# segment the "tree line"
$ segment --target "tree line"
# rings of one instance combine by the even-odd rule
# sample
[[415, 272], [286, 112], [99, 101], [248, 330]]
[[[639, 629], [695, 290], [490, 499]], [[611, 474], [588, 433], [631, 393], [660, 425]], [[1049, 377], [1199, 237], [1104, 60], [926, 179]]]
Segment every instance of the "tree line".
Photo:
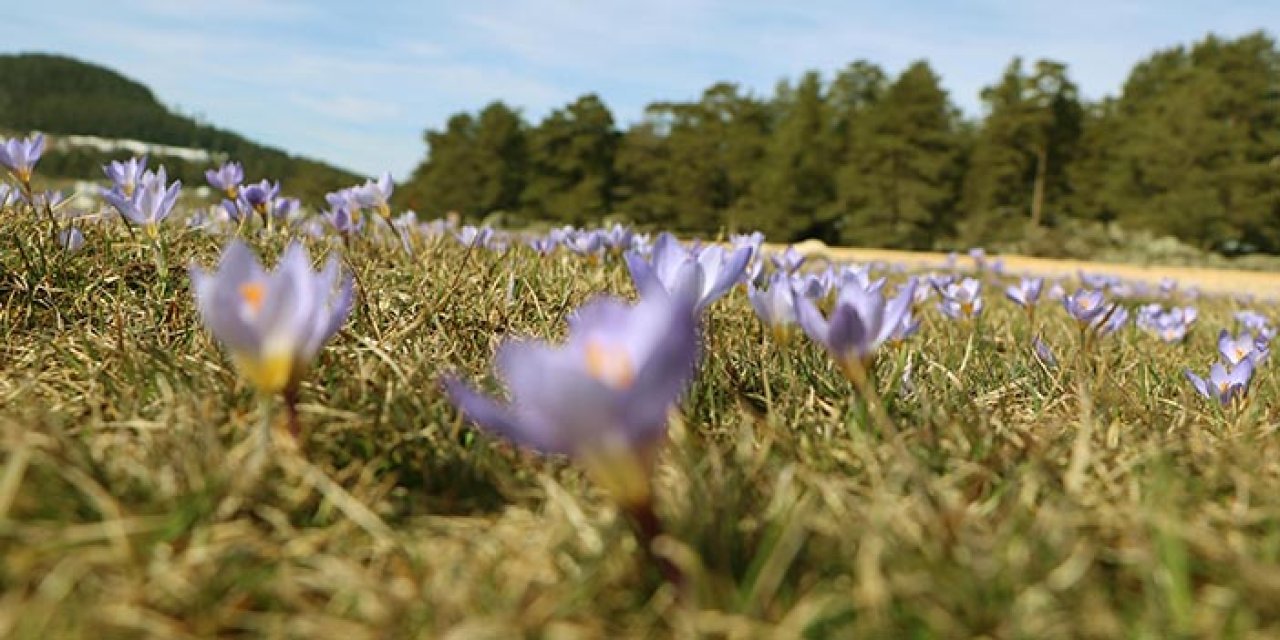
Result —
[[606, 105], [595, 95], [585, 95], [533, 124], [502, 101], [450, 118], [442, 129], [425, 132], [428, 155], [400, 191], [400, 202], [426, 216], [457, 212], [472, 220], [500, 214], [509, 222], [538, 221], [586, 225], [617, 216], [641, 225], [702, 234], [759, 229], [778, 242], [814, 237], [829, 242], [914, 249], [1024, 242], [1074, 222], [1104, 222], [1171, 235], [1197, 247], [1227, 252], [1280, 251], [1280, 51], [1271, 36], [1259, 31], [1233, 40], [1210, 36], [1194, 44], [1158, 51], [1133, 67], [1120, 95], [1093, 102], [1082, 100], [1064, 62], [1012, 60], [998, 79], [981, 91], [984, 115], [976, 121], [963, 118], [927, 61], [917, 61], [894, 77], [872, 62], [856, 60], [827, 79], [814, 70], [779, 83], [770, 97], [755, 96], [730, 83], [713, 84], [694, 102], [652, 102], [640, 122], [621, 130]]

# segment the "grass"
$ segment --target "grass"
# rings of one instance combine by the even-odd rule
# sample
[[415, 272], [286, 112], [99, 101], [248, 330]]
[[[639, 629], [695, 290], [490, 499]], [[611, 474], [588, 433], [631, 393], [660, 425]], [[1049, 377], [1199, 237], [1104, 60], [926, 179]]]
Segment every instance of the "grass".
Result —
[[[1200, 300], [1201, 318], [1185, 345], [1165, 345], [1131, 327], [1084, 352], [1062, 308], [1046, 303], [1034, 327], [1056, 351], [1061, 367], [1048, 368], [1032, 355], [1027, 317], [988, 288], [988, 311], [973, 325], [950, 322], [926, 307], [922, 333], [878, 358], [877, 380], [893, 429], [865, 419], [850, 385], [806, 339], [779, 346], [760, 328], [740, 290], [715, 305], [706, 317], [706, 354], [699, 376], [674, 419], [656, 474], [657, 507], [668, 532], [657, 549], [691, 575], [692, 595], [682, 602], [643, 557], [623, 516], [564, 460], [536, 458], [469, 428], [441, 394], [438, 376], [455, 371], [486, 389], [498, 389], [489, 372], [494, 347], [508, 335], [563, 336], [565, 314], [600, 291], [633, 296], [625, 268], [613, 257], [600, 266], [563, 254], [544, 260], [522, 247], [507, 253], [468, 251], [450, 240], [422, 242], [410, 256], [395, 244], [356, 239], [342, 254], [358, 280], [359, 299], [351, 320], [320, 356], [300, 393], [304, 437], [295, 448], [284, 435], [280, 406], [260, 403], [199, 324], [182, 264], [214, 264], [225, 238], [166, 226], [167, 276], [159, 274], [152, 245], [114, 225], [89, 227], [85, 248], [69, 257], [46, 245], [47, 271], [27, 266], [46, 235], [19, 210], [0, 211], [0, 587], [0, 636], [19, 638], [235, 637], [395, 638], [794, 637], [1280, 637], [1280, 447], [1277, 443], [1277, 377], [1264, 366], [1245, 406], [1222, 410], [1192, 393], [1182, 368], [1204, 371], [1215, 358], [1214, 335], [1238, 306], [1230, 300]], [[277, 422], [276, 454], [260, 472], [251, 472], [249, 436], [263, 418]], [[271, 237], [252, 240], [272, 264], [286, 240]], [[910, 363], [910, 388], [897, 375]]]

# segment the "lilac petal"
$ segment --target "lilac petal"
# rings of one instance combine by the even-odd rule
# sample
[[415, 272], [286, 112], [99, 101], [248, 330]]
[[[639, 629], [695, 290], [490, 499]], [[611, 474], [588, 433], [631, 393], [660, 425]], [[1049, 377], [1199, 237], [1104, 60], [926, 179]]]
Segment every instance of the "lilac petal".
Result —
[[660, 293], [665, 294], [666, 290], [664, 285], [658, 278], [650, 264], [638, 253], [634, 251], [628, 251], [624, 258], [637, 290], [642, 297], [646, 297]]
[[479, 394], [456, 378], [446, 377], [443, 382], [447, 394], [454, 405], [470, 420], [483, 429], [511, 441], [520, 446], [527, 447], [546, 454], [569, 454], [567, 443], [555, 440], [553, 431], [546, 426], [519, 419], [506, 407], [500, 405], [489, 397]]
[[717, 251], [718, 272], [707, 272], [713, 280], [709, 288], [702, 296], [702, 304], [706, 305], [721, 297], [740, 281], [747, 264], [751, 257], [751, 251], [748, 247], [736, 250], [726, 258], [721, 251]]
[[586, 371], [587, 363], [581, 351], [557, 349], [543, 343], [528, 341], [509, 341], [500, 346], [495, 357], [497, 369], [512, 396], [514, 410], [521, 421], [554, 428], [558, 438], [564, 439], [567, 447], [578, 449], [589, 448], [605, 433], [619, 426], [618, 409], [621, 400], [619, 391], [592, 377]]
[[829, 337], [830, 327], [827, 321], [809, 298], [804, 296], [796, 296], [796, 309], [798, 323], [811, 340], [825, 347], [829, 346]]
[[657, 238], [652, 253], [652, 268], [658, 280], [668, 286], [672, 283], [683, 264], [691, 260], [690, 254], [681, 246], [676, 238], [669, 233], [663, 233]]
[[909, 316], [911, 305], [914, 299], [916, 283], [915, 279], [910, 279], [898, 292], [896, 296], [885, 305], [881, 327], [874, 337], [875, 344], [882, 343], [893, 335], [903, 323], [904, 317]]
[[318, 307], [318, 299], [313, 284], [313, 277], [306, 251], [299, 242], [293, 241], [287, 248], [276, 269], [269, 278], [261, 308], [258, 312], [255, 324], [262, 329], [265, 344], [280, 349], [293, 349], [304, 345], [307, 335], [307, 330]]
[[[884, 299], [878, 291], [874, 292], [866, 290], [856, 285], [846, 285], [841, 288], [836, 308], [850, 307], [858, 316], [868, 337], [878, 336], [884, 323], [885, 307]], [[834, 312], [832, 319], [834, 323]]]
[[1190, 381], [1198, 393], [1207, 398], [1216, 397], [1216, 393], [1211, 392], [1207, 381], [1194, 373], [1189, 369], [1184, 369], [1184, 376]]
[[244, 315], [245, 303], [241, 289], [243, 285], [253, 282], [264, 283], [266, 275], [253, 252], [241, 241], [234, 239], [224, 252], [215, 273], [210, 276], [197, 266], [191, 266], [192, 287], [198, 310], [204, 322], [217, 339], [225, 343], [234, 351], [257, 351], [259, 344], [259, 334]]
[[634, 382], [624, 393], [623, 413], [630, 427], [629, 431], [632, 443], [647, 443], [658, 439], [665, 432], [667, 412], [677, 400], [694, 374], [699, 357], [697, 325], [697, 318], [691, 310], [677, 302], [660, 311], [664, 317], [656, 318], [653, 324], [662, 337], [651, 351], [647, 360], [636, 374]]
[[827, 346], [839, 360], [854, 355], [861, 358], [869, 355], [871, 351], [870, 344], [871, 335], [868, 326], [860, 315], [853, 307], [841, 304], [832, 313], [828, 327], [828, 341]]
[[705, 305], [707, 299], [703, 296], [705, 282], [705, 273], [699, 263], [693, 260], [687, 260], [677, 270], [671, 283], [670, 296], [673, 300], [680, 301], [680, 304], [696, 304], [699, 309]]

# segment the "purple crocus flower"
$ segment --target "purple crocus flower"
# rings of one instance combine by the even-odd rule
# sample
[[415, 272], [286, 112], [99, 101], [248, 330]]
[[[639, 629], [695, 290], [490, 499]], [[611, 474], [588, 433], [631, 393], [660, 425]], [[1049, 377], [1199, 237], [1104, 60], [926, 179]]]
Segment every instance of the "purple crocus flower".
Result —
[[234, 200], [238, 198], [240, 186], [244, 179], [244, 173], [242, 165], [237, 162], [227, 162], [217, 169], [206, 170], [205, 176], [209, 185], [225, 193], [228, 199]]
[[357, 210], [354, 214], [351, 209], [345, 206], [340, 206], [322, 214], [324, 218], [339, 234], [348, 235], [359, 233], [363, 227], [363, 221]]
[[900, 289], [895, 297], [887, 302], [880, 291], [869, 291], [853, 284], [841, 287], [829, 318], [824, 318], [812, 301], [803, 297], [796, 297], [797, 321], [812, 340], [827, 349], [846, 376], [857, 382], [864, 376], [876, 349], [882, 344], [893, 337], [903, 323], [910, 320], [909, 312], [916, 284], [913, 279]]
[[591, 231], [581, 231], [568, 235], [564, 241], [564, 246], [574, 253], [598, 261], [605, 247], [605, 237], [602, 231], [595, 230]]
[[751, 250], [751, 256], [744, 271], [744, 279], [748, 282], [760, 282], [764, 267], [764, 262], [762, 258], [762, 249], [765, 235], [757, 231], [750, 234], [734, 234], [729, 237], [730, 246], [736, 249], [746, 248]]
[[1096, 318], [1090, 325], [1098, 335], [1108, 335], [1116, 332], [1123, 328], [1128, 322], [1130, 315], [1128, 309], [1116, 303], [1112, 303], [1106, 313]]
[[210, 274], [194, 264], [190, 269], [193, 293], [201, 319], [215, 337], [226, 346], [236, 366], [246, 378], [263, 392], [274, 393], [296, 387], [306, 366], [312, 361], [324, 343], [338, 331], [353, 307], [353, 280], [349, 274], [342, 275], [338, 259], [332, 255], [321, 272], [312, 272], [307, 251], [297, 242], [291, 242], [273, 273], [266, 272], [250, 249], [238, 240], [233, 240], [223, 253], [216, 271]]
[[132, 158], [126, 161], [113, 161], [103, 167], [104, 174], [113, 182], [113, 189], [120, 192], [127, 198], [133, 195], [146, 169], [147, 160], [145, 156]]
[[1005, 290], [1006, 297], [1020, 306], [1029, 310], [1034, 308], [1040, 297], [1043, 285], [1043, 278], [1033, 278], [1023, 277], [1017, 285], [1009, 285]]
[[1032, 338], [1032, 345], [1035, 353], [1040, 360], [1049, 368], [1056, 368], [1058, 364], [1057, 360], [1049, 345], [1042, 340], [1038, 335]]
[[170, 215], [181, 190], [181, 181], [176, 181], [172, 184], [167, 184], [166, 169], [162, 166], [155, 172], [146, 171], [139, 179], [137, 188], [131, 196], [126, 196], [121, 190], [113, 190], [105, 193], [103, 197], [130, 223], [141, 226], [148, 235], [154, 238], [157, 234], [158, 224]]
[[1079, 270], [1078, 275], [1081, 282], [1086, 288], [1094, 290], [1104, 290], [1108, 287], [1118, 282], [1118, 278], [1104, 274], [1090, 274]]
[[478, 228], [471, 225], [466, 225], [459, 229], [456, 235], [458, 242], [469, 247], [489, 248], [493, 235], [493, 230], [487, 226]]
[[656, 451], [665, 435], [668, 411], [686, 390], [698, 361], [697, 330], [692, 297], [649, 296], [632, 306], [613, 298], [600, 298], [584, 306], [570, 320], [567, 342], [559, 347], [533, 340], [506, 341], [496, 352], [496, 370], [511, 395], [511, 403], [505, 406], [450, 377], [444, 381], [449, 396], [467, 417], [484, 429], [543, 454], [568, 454], [584, 465], [588, 474], [626, 506], [646, 505], [650, 498], [650, 472]]
[[298, 198], [290, 197], [281, 197], [275, 199], [271, 206], [270, 215], [277, 220], [287, 221], [293, 218], [297, 214], [301, 207], [301, 202]]
[[556, 249], [558, 245], [556, 241], [551, 236], [535, 236], [527, 240], [527, 245], [540, 255], [545, 256], [552, 254]]
[[394, 190], [394, 182], [390, 173], [386, 172], [376, 180], [369, 180], [362, 186], [355, 189], [355, 196], [362, 207], [373, 209], [385, 218], [389, 219], [391, 214], [389, 202]]
[[867, 265], [846, 265], [837, 272], [829, 268], [822, 273], [822, 277], [826, 280], [825, 287], [828, 291], [838, 286], [842, 287], [854, 283], [869, 291], [882, 290], [887, 280], [883, 277], [871, 280], [871, 267]]
[[1138, 327], [1167, 343], [1179, 342], [1184, 340], [1191, 327], [1198, 315], [1197, 310], [1193, 307], [1172, 308], [1166, 311], [1158, 304], [1152, 303], [1139, 308], [1136, 322]]
[[604, 243], [610, 250], [618, 252], [623, 252], [631, 249], [633, 245], [633, 240], [635, 236], [634, 230], [627, 226], [615, 223], [608, 231], [604, 232], [603, 237]]
[[1183, 373], [1199, 394], [1207, 398], [1216, 399], [1224, 406], [1239, 398], [1243, 398], [1247, 392], [1254, 370], [1254, 361], [1252, 357], [1247, 357], [1229, 369], [1220, 362], [1212, 364], [1207, 381], [1188, 369]]
[[716, 245], [705, 247], [695, 255], [685, 248], [670, 233], [662, 233], [656, 242], [648, 262], [635, 250], [625, 253], [625, 259], [636, 287], [642, 296], [661, 295], [682, 295], [686, 290], [693, 295], [698, 309], [704, 308], [728, 292], [742, 277], [751, 254], [750, 248], [737, 249], [726, 255], [723, 247]]
[[1259, 360], [1265, 359], [1269, 352], [1265, 342], [1249, 332], [1244, 332], [1237, 336], [1233, 336], [1226, 329], [1222, 329], [1219, 334], [1218, 341], [1218, 350], [1224, 361], [1233, 366], [1237, 365], [1250, 357]]
[[248, 204], [244, 202], [242, 198], [237, 198], [233, 200], [224, 199], [219, 206], [229, 220], [239, 223], [252, 215], [252, 211]]
[[249, 184], [244, 187], [240, 195], [245, 203], [266, 220], [272, 208], [273, 202], [280, 192], [280, 182], [273, 183], [265, 179], [257, 183]]
[[796, 272], [803, 264], [806, 260], [805, 256], [799, 253], [794, 246], [789, 245], [782, 253], [774, 253], [770, 257], [775, 267], [782, 272], [790, 274]]
[[904, 313], [902, 319], [889, 337], [888, 341], [893, 345], [898, 345], [918, 333], [921, 326], [921, 320], [915, 318], [909, 304], [907, 309]]
[[951, 319], [970, 319], [980, 315], [984, 305], [981, 295], [981, 282], [973, 278], [965, 278], [960, 282], [947, 285], [940, 293], [943, 299], [938, 303], [939, 310]]
[[77, 227], [69, 227], [58, 232], [58, 245], [65, 251], [70, 254], [74, 254], [81, 249], [85, 241], [83, 233]]
[[28, 198], [19, 194], [21, 198], [36, 209], [45, 210], [54, 210], [69, 202], [67, 194], [59, 190], [45, 190], [45, 191], [34, 193]]
[[1268, 317], [1255, 311], [1246, 309], [1234, 313], [1234, 319], [1246, 329], [1253, 332], [1262, 332], [1270, 327], [1270, 321]]
[[29, 185], [33, 174], [34, 168], [44, 151], [44, 135], [38, 133], [32, 137], [21, 139], [15, 138], [5, 139], [0, 145], [0, 166], [4, 166], [22, 185]]
[[789, 342], [797, 322], [796, 295], [789, 275], [776, 271], [769, 280], [769, 287], [765, 289], [757, 289], [753, 283], [748, 282], [748, 297], [759, 319], [770, 329], [776, 341], [783, 343]]
[[1103, 292], [1099, 290], [1087, 290], [1081, 289], [1070, 295], [1065, 295], [1062, 299], [1062, 303], [1068, 314], [1082, 324], [1090, 324], [1106, 313], [1108, 309]]

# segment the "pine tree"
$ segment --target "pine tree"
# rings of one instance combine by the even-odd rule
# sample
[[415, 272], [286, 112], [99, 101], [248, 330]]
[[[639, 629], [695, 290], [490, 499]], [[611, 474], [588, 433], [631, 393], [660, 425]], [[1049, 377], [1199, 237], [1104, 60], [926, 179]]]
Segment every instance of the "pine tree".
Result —
[[525, 146], [525, 125], [519, 114], [500, 102], [494, 102], [483, 109], [478, 116], [462, 113], [450, 118], [444, 131], [428, 131], [426, 137], [429, 154], [404, 187], [408, 206], [423, 214], [434, 216], [457, 212], [471, 218], [479, 218], [497, 211], [511, 211], [518, 206], [527, 160]]
[[906, 69], [862, 117], [837, 180], [837, 195], [834, 209], [840, 217], [841, 239], [846, 243], [904, 248], [928, 248], [949, 227], [947, 214], [953, 209], [957, 190], [959, 140], [957, 132], [958, 113], [941, 87], [939, 78], [925, 62], [916, 62]]
[[982, 97], [988, 111], [976, 140], [964, 189], [964, 207], [969, 217], [966, 236], [970, 242], [1010, 235], [1010, 220], [1025, 217], [1033, 228], [1041, 223], [1046, 209], [1058, 209], [1071, 192], [1067, 168], [1075, 152], [1080, 134], [1083, 111], [1075, 85], [1067, 78], [1066, 66], [1058, 62], [1039, 60], [1030, 75], [1024, 73], [1021, 59], [1015, 58], [1007, 68], [1000, 82], [983, 90]]
[[830, 237], [831, 231], [828, 222], [820, 217], [828, 208], [834, 196], [833, 170], [836, 146], [831, 135], [830, 116], [824, 103], [822, 83], [818, 72], [808, 72], [793, 90], [787, 83], [780, 84], [773, 103], [774, 125], [760, 174], [752, 188], [744, 222], [759, 229], [774, 241], [793, 241], [808, 236]]
[[614, 162], [620, 136], [615, 129], [611, 113], [596, 95], [589, 94], [552, 113], [529, 136], [529, 172], [521, 198], [525, 213], [531, 218], [582, 225], [599, 223], [602, 217], [611, 212], [613, 190], [615, 185]]
[[1125, 226], [1169, 233], [1207, 249], [1280, 249], [1280, 231], [1275, 223], [1280, 215], [1280, 177], [1275, 158], [1280, 157], [1280, 91], [1274, 79], [1280, 76], [1280, 55], [1274, 41], [1259, 32], [1230, 42], [1211, 36], [1189, 49], [1181, 47], [1159, 52], [1135, 66], [1116, 105], [1114, 133], [1107, 142], [1113, 162], [1107, 169], [1115, 176], [1106, 193], [1105, 203]]

